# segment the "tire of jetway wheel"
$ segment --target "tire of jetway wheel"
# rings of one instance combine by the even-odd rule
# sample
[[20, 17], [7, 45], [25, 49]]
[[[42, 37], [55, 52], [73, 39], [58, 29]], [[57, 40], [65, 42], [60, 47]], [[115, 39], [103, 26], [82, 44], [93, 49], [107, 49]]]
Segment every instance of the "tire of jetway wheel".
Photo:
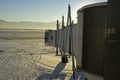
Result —
[[67, 63], [68, 61], [68, 59], [66, 55], [65, 55], [61, 57], [61, 59], [63, 63]]

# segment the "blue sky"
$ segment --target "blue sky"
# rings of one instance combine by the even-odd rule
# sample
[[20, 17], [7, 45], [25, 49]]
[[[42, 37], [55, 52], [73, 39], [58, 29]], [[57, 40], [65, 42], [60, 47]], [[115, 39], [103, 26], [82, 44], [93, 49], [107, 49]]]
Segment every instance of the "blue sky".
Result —
[[57, 19], [61, 20], [61, 16], [64, 15], [66, 20], [67, 12], [67, 5], [70, 4], [72, 8], [72, 19], [76, 21], [76, 17], [77, 15], [76, 11], [83, 6], [89, 4], [100, 2], [105, 2], [108, 0], [0, 0], [0, 19], [6, 20], [9, 21], [29, 21], [46, 22], [52, 22], [57, 20]]

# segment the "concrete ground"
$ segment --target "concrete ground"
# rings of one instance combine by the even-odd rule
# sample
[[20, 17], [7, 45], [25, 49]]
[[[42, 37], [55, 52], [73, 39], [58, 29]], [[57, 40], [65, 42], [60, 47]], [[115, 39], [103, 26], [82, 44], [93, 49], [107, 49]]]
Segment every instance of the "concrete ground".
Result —
[[[30, 38], [31, 37], [31, 33], [30, 36], [28, 33], [26, 36], [25, 32], [21, 35], [25, 35], [23, 36], [25, 37], [21, 36], [19, 31], [18, 31], [19, 33], [17, 34], [13, 33], [15, 34], [11, 33], [14, 31], [10, 31], [8, 29], [6, 33], [6, 31], [1, 31], [0, 34], [0, 80], [74, 80], [72, 76], [72, 67], [71, 58], [70, 58], [68, 63], [66, 64], [61, 62], [61, 57], [59, 56], [55, 56], [55, 52], [54, 48], [47, 46], [44, 45], [44, 39], [42, 38], [44, 34], [45, 33], [40, 33], [41, 37], [39, 38], [36, 38], [37, 36]], [[83, 77], [84, 77], [83, 73], [77, 72], [76, 73], [76, 80], [84, 80]], [[38, 30], [36, 34], [34, 30], [34, 35], [36, 35], [37, 33], [38, 37], [39, 37], [38, 32]], [[17, 35], [19, 34], [20, 35], [18, 37]], [[18, 38], [14, 37], [17, 36], [17, 37]]]

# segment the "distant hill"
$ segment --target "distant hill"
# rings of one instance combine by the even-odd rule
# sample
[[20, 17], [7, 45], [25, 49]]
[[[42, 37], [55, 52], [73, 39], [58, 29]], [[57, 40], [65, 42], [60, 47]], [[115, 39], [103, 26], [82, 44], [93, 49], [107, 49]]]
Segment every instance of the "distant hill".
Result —
[[9, 28], [22, 29], [56, 29], [56, 23], [54, 22], [47, 23], [45, 22], [32, 22], [28, 21], [14, 22], [10, 22], [0, 19], [0, 28]]
[[4, 20], [0, 19], [0, 23], [7, 22]]

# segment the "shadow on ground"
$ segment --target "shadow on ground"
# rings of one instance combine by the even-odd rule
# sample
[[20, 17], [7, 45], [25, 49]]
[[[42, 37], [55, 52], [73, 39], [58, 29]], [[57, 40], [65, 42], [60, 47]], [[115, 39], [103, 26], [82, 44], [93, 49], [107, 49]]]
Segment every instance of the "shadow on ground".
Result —
[[82, 72], [75, 72], [75, 78], [73, 77], [73, 73], [71, 76], [69, 80], [87, 80], [87, 79], [84, 73]]
[[53, 72], [51, 73], [53, 74], [49, 73], [44, 73], [39, 76], [36, 80], [52, 80], [56, 79], [61, 80], [65, 80], [65, 78], [67, 74], [66, 72], [66, 74], [62, 73], [61, 73], [64, 68], [65, 68], [66, 64], [61, 62], [55, 67], [55, 68]]
[[[62, 62], [60, 62], [55, 68], [53, 72], [42, 72], [42, 74], [35, 80], [65, 80], [65, 78], [66, 78], [68, 73], [61, 73], [64, 69], [66, 65], [66, 64]], [[73, 78], [73, 74], [71, 74], [71, 77], [70, 75], [68, 79], [71, 80], [87, 80], [85, 74], [83, 72], [79, 72], [75, 71], [75, 78]]]

